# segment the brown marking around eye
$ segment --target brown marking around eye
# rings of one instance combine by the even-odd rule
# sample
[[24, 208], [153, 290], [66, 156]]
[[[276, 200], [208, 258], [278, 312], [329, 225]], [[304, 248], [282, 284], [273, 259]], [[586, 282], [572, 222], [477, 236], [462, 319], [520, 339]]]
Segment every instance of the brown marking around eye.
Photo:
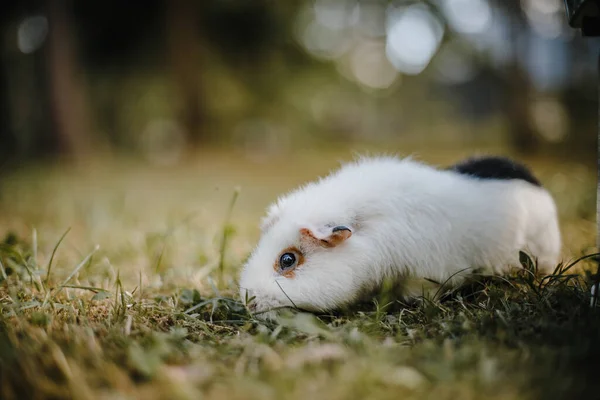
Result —
[[315, 242], [319, 242], [319, 239], [315, 237], [311, 230], [306, 228], [301, 228], [303, 229], [300, 229], [301, 238], [305, 240], [313, 241]]
[[[274, 270], [279, 274], [285, 277], [290, 279], [295, 277], [295, 270], [301, 265], [305, 262], [305, 258], [302, 252], [296, 247], [292, 246], [285, 249], [280, 252], [273, 266]], [[297, 260], [296, 265], [294, 268], [284, 272], [280, 269], [279, 265], [279, 261], [281, 257], [285, 253], [292, 253], [296, 256]]]

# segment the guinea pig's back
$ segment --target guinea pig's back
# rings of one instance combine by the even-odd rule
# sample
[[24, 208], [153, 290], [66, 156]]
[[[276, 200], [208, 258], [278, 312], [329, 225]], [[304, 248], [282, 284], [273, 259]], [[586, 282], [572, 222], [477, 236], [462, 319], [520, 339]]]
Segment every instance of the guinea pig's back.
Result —
[[476, 268], [481, 267], [498, 273], [506, 272], [508, 268], [519, 266], [519, 251], [525, 251], [538, 261], [538, 266], [542, 272], [547, 272], [557, 265], [561, 244], [557, 212], [554, 200], [548, 191], [542, 187], [523, 180], [516, 179], [506, 180], [474, 180], [457, 175], [454, 189], [446, 194], [438, 193], [439, 199], [445, 199], [438, 204], [445, 210], [438, 214], [446, 216], [446, 229], [438, 229], [440, 239], [447, 238], [446, 245], [457, 253], [453, 262], [457, 262], [461, 259], [465, 260], [465, 265]]
[[[354, 163], [344, 165], [341, 169], [318, 181], [303, 187], [286, 199], [285, 212], [301, 222], [355, 224], [354, 240], [359, 240], [373, 248], [373, 264], [397, 272], [401, 269], [431, 278], [444, 280], [461, 269], [487, 267], [496, 270], [518, 262], [518, 250], [531, 249], [536, 253], [548, 253], [550, 261], [556, 259], [557, 225], [554, 203], [550, 195], [544, 189], [523, 180], [489, 179], [478, 179], [453, 171], [441, 170], [410, 160], [391, 157], [361, 159]], [[546, 235], [546, 239], [539, 239], [540, 235]]]
[[465, 268], [487, 268], [499, 272], [518, 263], [518, 250], [528, 250], [538, 257], [542, 267], [555, 263], [558, 257], [560, 238], [554, 201], [546, 190], [527, 181], [515, 179], [511, 180], [500, 179], [479, 180], [450, 171], [442, 171], [407, 160], [388, 166], [388, 175], [375, 173], [367, 183], [372, 187], [364, 194], [371, 199], [363, 204], [367, 225], [365, 235], [372, 237], [374, 246], [384, 247], [379, 253], [389, 255], [388, 264], [396, 266], [401, 266], [418, 275], [443, 280]]

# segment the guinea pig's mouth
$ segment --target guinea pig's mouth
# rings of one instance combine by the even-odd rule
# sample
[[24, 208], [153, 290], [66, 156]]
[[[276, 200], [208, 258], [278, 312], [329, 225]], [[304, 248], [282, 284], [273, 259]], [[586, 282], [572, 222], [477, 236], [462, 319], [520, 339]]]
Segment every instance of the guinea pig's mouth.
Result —
[[264, 320], [269, 319], [273, 320], [284, 311], [312, 313], [318, 310], [312, 310], [302, 307], [298, 307], [297, 303], [292, 300], [277, 281], [275, 282], [287, 300], [282, 299], [275, 296], [265, 295], [256, 296], [256, 291], [242, 287], [240, 288], [242, 300], [246, 308], [253, 317]]
[[295, 306], [287, 305], [269, 306], [263, 307], [259, 307], [259, 304], [254, 301], [246, 305], [246, 307], [252, 316], [261, 319], [275, 319], [281, 312], [286, 310], [293, 312], [310, 312], [310, 311]]

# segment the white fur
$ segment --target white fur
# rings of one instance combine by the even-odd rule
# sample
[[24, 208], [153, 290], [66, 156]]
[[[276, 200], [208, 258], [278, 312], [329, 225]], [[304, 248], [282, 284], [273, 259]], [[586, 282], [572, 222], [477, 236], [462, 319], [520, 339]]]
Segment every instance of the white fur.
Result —
[[[518, 264], [518, 252], [522, 250], [537, 258], [539, 269], [547, 271], [555, 267], [558, 261], [561, 243], [555, 203], [547, 190], [522, 180], [485, 180], [431, 167], [411, 160], [391, 157], [361, 158], [318, 181], [306, 185], [282, 197], [270, 207], [262, 226], [262, 238], [242, 270], [240, 282], [242, 299], [254, 297], [253, 311], [268, 317], [274, 316], [269, 309], [294, 305], [309, 311], [331, 310], [357, 300], [363, 289], [377, 288], [386, 277], [398, 280], [428, 278], [436, 281], [457, 283], [470, 272], [462, 270], [483, 268], [489, 273], [501, 273]], [[272, 268], [284, 248], [299, 245], [301, 227], [323, 232], [336, 224], [350, 227], [353, 235], [334, 248], [315, 248], [305, 255], [306, 262], [297, 268], [293, 278], [283, 277]]]

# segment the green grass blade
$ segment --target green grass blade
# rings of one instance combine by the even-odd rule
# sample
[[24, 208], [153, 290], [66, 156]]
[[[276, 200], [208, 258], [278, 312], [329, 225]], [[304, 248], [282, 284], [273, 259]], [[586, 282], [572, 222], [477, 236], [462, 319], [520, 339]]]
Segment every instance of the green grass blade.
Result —
[[58, 241], [54, 247], [48, 264], [46, 277], [44, 283], [47, 286], [50, 276], [54, 258], [57, 250], [61, 243], [64, 239], [71, 229], [71, 227], [69, 227], [63, 234]]

